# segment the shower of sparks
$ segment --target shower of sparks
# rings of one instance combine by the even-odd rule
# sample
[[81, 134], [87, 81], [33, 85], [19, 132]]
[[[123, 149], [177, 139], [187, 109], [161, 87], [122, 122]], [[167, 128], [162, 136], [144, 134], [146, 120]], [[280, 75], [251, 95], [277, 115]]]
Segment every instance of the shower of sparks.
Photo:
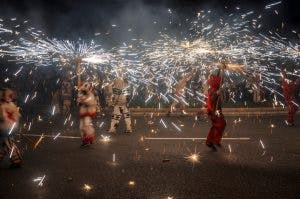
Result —
[[66, 40], [61, 40], [44, 38], [39, 35], [35, 35], [34, 32], [30, 32], [30, 39], [20, 38], [19, 43], [15, 45], [11, 44], [6, 52], [10, 56], [16, 58], [16, 63], [33, 63], [39, 66], [46, 66], [54, 64], [52, 63], [63, 64], [70, 64], [76, 60], [80, 60], [87, 63], [108, 63], [111, 56], [109, 53], [107, 53], [92, 41], [90, 43], [80, 42], [73, 42]]
[[[243, 97], [243, 93], [238, 93], [231, 87], [244, 80], [253, 82], [252, 91], [262, 88], [274, 94], [275, 106], [284, 104], [279, 84], [280, 76], [280, 68], [287, 62], [294, 66], [294, 70], [287, 71], [290, 75], [299, 76], [297, 68], [299, 64], [300, 46], [297, 41], [290, 40], [276, 31], [259, 31], [264, 26], [262, 18], [271, 10], [278, 7], [281, 1], [265, 4], [265, 10], [260, 13], [251, 10], [243, 11], [241, 7], [236, 7], [236, 12], [228, 15], [219, 16], [211, 10], [199, 10], [195, 18], [187, 22], [188, 27], [180, 37], [175, 37], [164, 31], [158, 31], [159, 39], [152, 41], [133, 38], [129, 43], [123, 42], [121, 46], [105, 49], [93, 41], [87, 42], [81, 40], [75, 41], [52, 39], [48, 38], [43, 32], [28, 26], [27, 21], [16, 25], [14, 28], [6, 27], [4, 22], [0, 20], [0, 37], [3, 41], [0, 45], [0, 56], [8, 56], [11, 60], [23, 65], [14, 73], [15, 77], [24, 72], [27, 64], [33, 64], [37, 67], [54, 66], [74, 71], [74, 66], [78, 61], [82, 67], [78, 74], [89, 74], [93, 71], [101, 71], [107, 78], [102, 85], [108, 85], [111, 78], [118, 76], [117, 71], [121, 71], [128, 80], [131, 88], [127, 90], [131, 95], [131, 100], [144, 96], [145, 104], [152, 103], [158, 99], [158, 107], [162, 108], [162, 103], [168, 103], [172, 101], [180, 101], [186, 105], [190, 104], [190, 99], [194, 99], [201, 104], [205, 103], [205, 94], [200, 91], [193, 92], [189, 84], [184, 89], [188, 96], [184, 94], [179, 96], [174, 91], [180, 78], [194, 69], [196, 72], [195, 77], [202, 77], [206, 79], [210, 71], [220, 67], [219, 62], [225, 62], [227, 67], [225, 73], [224, 84], [230, 92], [230, 100], [235, 103]], [[96, 75], [89, 78], [95, 85], [99, 84]], [[10, 22], [19, 23], [18, 19], [11, 18]], [[5, 35], [9, 39], [2, 39], [1, 35]], [[174, 14], [172, 10], [167, 10], [170, 15]], [[117, 28], [117, 24], [111, 24], [112, 27]], [[260, 81], [255, 84], [258, 76]], [[278, 10], [272, 10], [278, 15]], [[101, 33], [95, 33], [96, 37]], [[72, 79], [77, 76], [73, 74]]]

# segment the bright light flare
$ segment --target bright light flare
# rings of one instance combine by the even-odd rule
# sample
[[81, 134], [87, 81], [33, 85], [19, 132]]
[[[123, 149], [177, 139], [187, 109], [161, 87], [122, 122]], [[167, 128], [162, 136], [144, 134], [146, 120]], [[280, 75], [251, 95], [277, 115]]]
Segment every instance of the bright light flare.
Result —
[[111, 137], [109, 136], [103, 135], [102, 133], [100, 141], [104, 143], [108, 143], [111, 142]]
[[87, 62], [93, 64], [102, 64], [109, 63], [109, 61], [111, 58], [108, 54], [104, 54], [102, 55], [93, 55], [82, 59], [82, 61]]
[[86, 192], [88, 192], [92, 190], [92, 186], [88, 184], [84, 184], [82, 189]]
[[128, 182], [128, 185], [133, 187], [134, 186], [136, 185], [135, 181], [131, 180]]
[[200, 161], [200, 157], [199, 153], [193, 153], [189, 155], [184, 158], [186, 159], [194, 164], [197, 163], [201, 162]]

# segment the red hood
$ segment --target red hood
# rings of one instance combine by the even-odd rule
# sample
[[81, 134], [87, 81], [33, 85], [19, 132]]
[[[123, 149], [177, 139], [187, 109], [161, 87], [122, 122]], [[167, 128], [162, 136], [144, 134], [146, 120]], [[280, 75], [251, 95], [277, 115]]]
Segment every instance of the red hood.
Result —
[[210, 75], [210, 77], [208, 81], [208, 83], [210, 87], [210, 88], [214, 88], [216, 89], [220, 88], [221, 84], [221, 77], [216, 75]]

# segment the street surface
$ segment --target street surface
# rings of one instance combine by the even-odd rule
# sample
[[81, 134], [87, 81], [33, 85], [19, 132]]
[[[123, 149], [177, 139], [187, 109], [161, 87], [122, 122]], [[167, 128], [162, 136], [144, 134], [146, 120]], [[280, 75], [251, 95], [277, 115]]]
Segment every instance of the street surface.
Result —
[[[0, 164], [0, 199], [29, 198], [109, 198], [113, 199], [122, 198], [176, 199], [219, 198], [297, 198], [300, 194], [300, 138], [299, 134], [300, 116], [296, 115], [296, 127], [284, 127], [284, 116], [227, 116], [227, 126], [221, 148], [215, 153], [205, 146], [205, 140], [210, 124], [205, 118], [195, 121], [194, 117], [184, 116], [167, 117], [163, 116], [134, 116], [135, 130], [132, 134], [123, 134], [124, 124], [122, 120], [117, 134], [110, 137], [110, 141], [105, 140], [106, 130], [109, 125], [109, 118], [100, 118], [95, 121], [97, 138], [95, 143], [90, 147], [84, 149], [80, 148], [81, 141], [77, 123], [63, 125], [65, 118], [57, 118], [55, 122], [42, 121], [33, 123], [30, 131], [22, 130], [27, 136], [17, 136], [18, 143], [23, 152], [24, 166], [20, 169], [8, 169], [10, 161], [6, 160]], [[42, 133], [46, 134], [34, 151], [33, 146], [39, 139]]]

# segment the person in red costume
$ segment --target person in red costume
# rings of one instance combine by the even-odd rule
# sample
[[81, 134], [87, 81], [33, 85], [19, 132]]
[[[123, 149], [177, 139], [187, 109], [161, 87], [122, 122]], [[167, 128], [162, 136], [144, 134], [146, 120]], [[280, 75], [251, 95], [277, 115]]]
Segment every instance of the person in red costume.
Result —
[[288, 126], [294, 126], [294, 116], [296, 113], [299, 107], [298, 103], [297, 102], [296, 93], [298, 92], [300, 83], [299, 80], [297, 81], [287, 78], [286, 72], [282, 71], [282, 85], [283, 93], [287, 107], [288, 107], [288, 116], [286, 121], [285, 121]]
[[82, 145], [80, 146], [84, 147], [89, 145], [93, 143], [95, 135], [95, 131], [92, 122], [92, 117], [96, 117], [96, 109], [97, 101], [96, 103], [95, 97], [92, 90], [92, 85], [89, 83], [79, 83], [78, 90], [78, 100], [80, 120], [80, 129], [81, 133]]
[[226, 126], [226, 122], [222, 113], [221, 91], [222, 84], [223, 78], [223, 73], [226, 66], [227, 65], [223, 64], [222, 65], [221, 69], [218, 69], [216, 74], [211, 74], [208, 81], [209, 87], [206, 104], [208, 117], [211, 121], [212, 122], [212, 126], [209, 131], [206, 141], [206, 145], [212, 149], [213, 151], [217, 150], [215, 146], [221, 147], [220, 143]]

